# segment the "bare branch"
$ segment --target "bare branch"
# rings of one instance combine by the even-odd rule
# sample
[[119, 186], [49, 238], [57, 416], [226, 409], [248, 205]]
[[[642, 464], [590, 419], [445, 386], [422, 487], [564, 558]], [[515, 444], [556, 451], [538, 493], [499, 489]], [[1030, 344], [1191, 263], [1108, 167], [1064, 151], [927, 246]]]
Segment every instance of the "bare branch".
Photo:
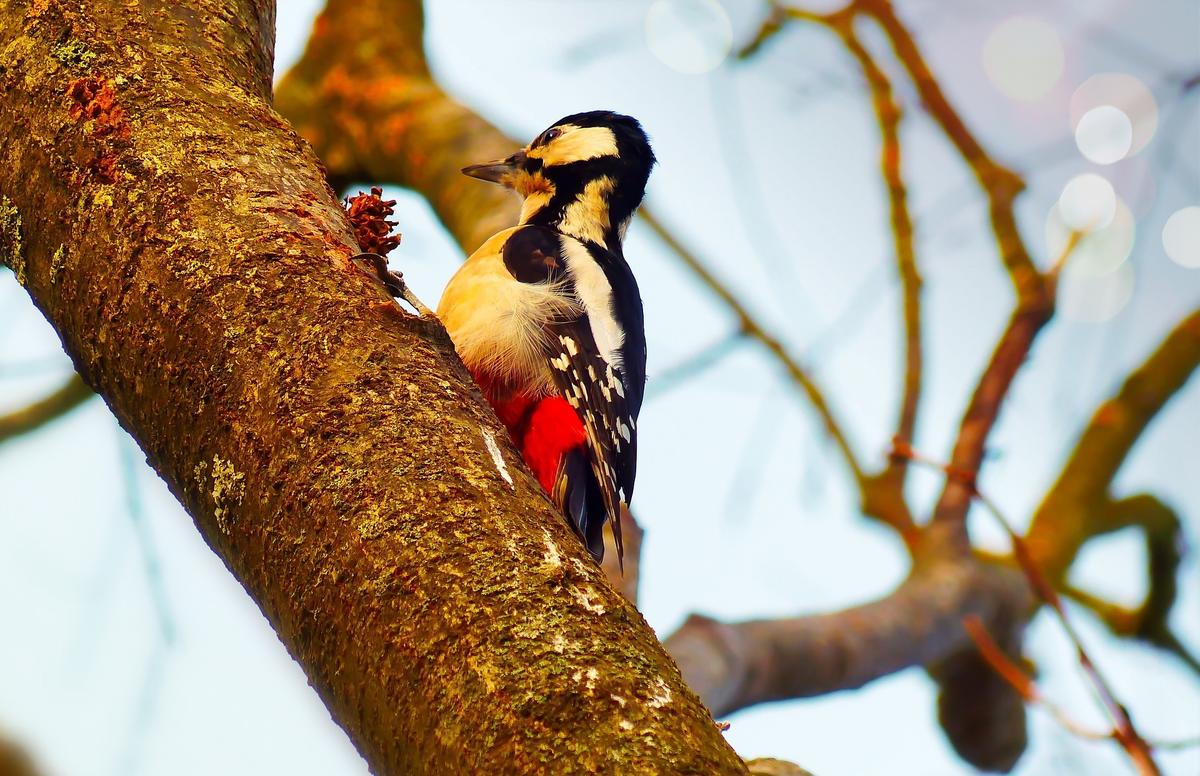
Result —
[[[795, 8], [784, 8], [772, 2], [770, 13], [755, 37], [739, 56], [748, 57], [781, 28], [785, 17], [821, 23], [831, 29], [858, 63], [869, 90], [876, 121], [880, 131], [880, 174], [887, 190], [896, 264], [901, 282], [905, 336], [905, 364], [902, 398], [895, 434], [905, 439], [913, 439], [921, 390], [922, 364], [920, 296], [921, 280], [917, 266], [913, 223], [907, 202], [907, 191], [902, 172], [902, 153], [898, 129], [904, 112], [896, 99], [891, 80], [864, 45], [855, 31], [854, 22], [859, 3], [853, 2], [832, 13], [814, 13]], [[897, 471], [890, 476], [900, 476], [897, 486], [902, 487], [902, 473]]]
[[[949, 464], [959, 470], [976, 472], [983, 458], [986, 442], [1013, 379], [1037, 335], [1053, 313], [1052, 289], [1030, 259], [1016, 223], [1013, 202], [1025, 185], [1015, 173], [994, 161], [985, 151], [946, 98], [908, 29], [902, 24], [889, 0], [860, 0], [855, 5], [876, 20], [884, 30], [900, 63], [906, 69], [926, 108], [971, 169], [988, 200], [990, 221], [1002, 260], [1010, 276], [1017, 296], [1017, 306], [990, 360], [965, 411]], [[970, 501], [970, 493], [949, 480], [934, 510], [934, 520], [962, 524]], [[966, 545], [965, 526], [951, 535], [960, 548]]]
[[949, 102], [925, 60], [912, 34], [899, 19], [890, 0], [857, 0], [855, 6], [878, 21], [888, 37], [899, 61], [909, 74], [927, 112], [939, 125], [968, 165], [988, 198], [992, 229], [1004, 264], [1009, 273], [1019, 302], [1032, 304], [1046, 295], [1043, 279], [1029, 256], [1016, 224], [1013, 206], [1014, 198], [1024, 189], [1024, 183], [1016, 173], [996, 162], [984, 149]]
[[1172, 329], [1157, 348], [1124, 382], [1116, 394], [1099, 406], [1082, 432], [1063, 469], [1035, 512], [1028, 531], [1031, 551], [1050, 577], [1056, 579], [1063, 578], [1083, 543], [1091, 536], [1137, 522], [1128, 519], [1112, 523], [1113, 512], [1107, 510], [1111, 483], [1133, 446], [1161, 409], [1187, 382], [1200, 363], [1200, 309], [1196, 309]]
[[718, 717], [758, 703], [818, 695], [857, 687], [907, 667], [927, 665], [963, 649], [969, 643], [960, 623], [965, 615], [976, 614], [988, 622], [1018, 620], [1031, 601], [1023, 579], [1008, 569], [980, 564], [970, 560], [935, 563], [919, 568], [891, 594], [876, 601], [835, 613], [727, 624], [694, 614], [664, 642], [690, 684]]
[[[1017, 292], [1017, 306], [965, 412], [950, 463], [958, 469], [976, 471], [983, 458], [985, 444], [1011, 382], [1039, 331], [1053, 313], [1052, 287], [1034, 265], [1020, 236], [1012, 205], [1024, 185], [1020, 178], [988, 155], [947, 100], [910, 33], [896, 15], [890, 0], [854, 0], [832, 13], [815, 13], [772, 3], [772, 12], [744, 54], [753, 52], [782, 27], [781, 15], [826, 25], [838, 34], [861, 64], [871, 88], [885, 142], [883, 169], [891, 194], [894, 236], [897, 242], [897, 258], [905, 284], [907, 364], [900, 428], [914, 422], [919, 390], [919, 354], [919, 311], [917, 304], [919, 282], [911, 252], [911, 228], [904, 203], [898, 153], [894, 161], [888, 158], [889, 124], [894, 121], [888, 80], [856, 38], [852, 27], [858, 14], [868, 15], [882, 26], [900, 63], [909, 74], [927, 110], [961, 154], [988, 198], [990, 219], [1002, 260]], [[934, 509], [934, 521], [950, 524], [952, 529], [933, 533], [964, 553], [968, 546], [963, 520], [971, 497], [951, 479]]]

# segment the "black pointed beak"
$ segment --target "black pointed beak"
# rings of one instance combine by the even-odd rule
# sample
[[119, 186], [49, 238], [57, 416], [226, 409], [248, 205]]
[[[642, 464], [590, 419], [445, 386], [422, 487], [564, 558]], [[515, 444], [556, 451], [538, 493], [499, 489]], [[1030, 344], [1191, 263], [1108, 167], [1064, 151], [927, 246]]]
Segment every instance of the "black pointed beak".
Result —
[[527, 157], [523, 148], [505, 159], [472, 165], [462, 168], [461, 172], [468, 176], [482, 180], [508, 185], [509, 181], [509, 176], [518, 170]]

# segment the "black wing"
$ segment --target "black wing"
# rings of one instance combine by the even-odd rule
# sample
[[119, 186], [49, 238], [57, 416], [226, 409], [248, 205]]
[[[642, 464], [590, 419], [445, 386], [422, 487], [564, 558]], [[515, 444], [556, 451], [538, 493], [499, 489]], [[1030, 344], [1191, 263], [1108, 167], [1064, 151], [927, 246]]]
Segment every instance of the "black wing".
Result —
[[647, 351], [645, 338], [643, 308], [639, 289], [630, 267], [623, 257], [591, 242], [588, 247], [591, 254], [603, 270], [612, 290], [612, 311], [624, 333], [624, 341], [621, 350], [621, 367], [615, 372], [625, 386], [625, 397], [631, 438], [620, 461], [618, 479], [627, 504], [631, 499], [635, 480], [637, 455], [636, 420], [639, 415], [645, 389]]

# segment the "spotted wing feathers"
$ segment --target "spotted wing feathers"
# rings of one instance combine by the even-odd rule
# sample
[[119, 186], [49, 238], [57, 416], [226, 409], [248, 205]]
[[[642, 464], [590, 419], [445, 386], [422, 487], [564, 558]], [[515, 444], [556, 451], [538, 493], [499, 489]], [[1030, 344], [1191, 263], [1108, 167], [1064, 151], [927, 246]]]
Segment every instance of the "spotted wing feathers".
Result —
[[611, 521], [619, 560], [623, 557], [623, 545], [620, 527], [621, 504], [625, 501], [622, 484], [627, 478], [628, 463], [623, 459], [633, 455], [635, 426], [626, 401], [626, 389], [619, 372], [601, 356], [595, 344], [588, 319], [584, 316], [573, 321], [556, 324], [552, 327], [556, 352], [550, 359], [554, 381], [561, 394], [576, 411], [584, 425], [589, 449], [592, 473], [599, 487], [605, 512]]

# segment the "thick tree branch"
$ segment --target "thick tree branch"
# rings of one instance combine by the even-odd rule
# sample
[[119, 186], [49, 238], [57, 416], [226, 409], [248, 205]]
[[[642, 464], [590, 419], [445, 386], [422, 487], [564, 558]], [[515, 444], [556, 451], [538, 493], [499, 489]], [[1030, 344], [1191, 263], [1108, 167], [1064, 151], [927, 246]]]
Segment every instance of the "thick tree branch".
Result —
[[265, 0], [199, 0], [186, 5], [39, 1], [0, 4], [0, 193], [15, 216], [3, 232], [8, 262], [58, 332], [81, 374], [101, 395], [193, 517], [202, 533], [260, 606], [319, 693], [377, 773], [746, 772], [636, 610], [610, 587], [520, 462], [436, 323], [407, 316], [348, 259], [356, 252], [346, 217], [313, 153], [268, 106], [274, 7]]
[[[1132, 447], [1169, 399], [1182, 389], [1200, 363], [1200, 312], [1199, 308], [1173, 328], [1155, 350], [1124, 382], [1116, 394], [1099, 406], [1082, 432], [1062, 471], [1035, 512], [1029, 530], [1029, 543], [1034, 556], [1052, 578], [1063, 577], [1085, 539], [1105, 529], [1104, 522], [1111, 519], [1101, 507], [1109, 501], [1111, 483]], [[1121, 527], [1118, 520], [1108, 531]]]
[[26, 750], [0, 732], [0, 776], [41, 776], [42, 772], [36, 765]]
[[[440, 143], [439, 147], [414, 147], [410, 128], [421, 123], [420, 114], [410, 117], [403, 114], [410, 93], [421, 95], [423, 110], [436, 113], [435, 104], [451, 101], [430, 82], [423, 68], [408, 68], [418, 75], [403, 75], [373, 55], [416, 33], [374, 23], [383, 14], [407, 24], [418, 23], [411, 0], [367, 0], [361, 3], [332, 0], [318, 22], [317, 33], [300, 64], [283, 79], [277, 92], [277, 103], [313, 140], [336, 179], [363, 178], [409, 182], [427, 196], [464, 249], [470, 250], [481, 237], [469, 227], [478, 220], [471, 208], [482, 207], [507, 214], [505, 224], [515, 217], [515, 202], [499, 189], [476, 187], [490, 201], [466, 203], [445, 195], [445, 187], [461, 186], [460, 165], [506, 153], [516, 144], [491, 127], [472, 118], [462, 133], [449, 122], [436, 128], [442, 135], [422, 134], [423, 144]], [[970, 585], [940, 592], [946, 605], [938, 608], [938, 620], [927, 627], [919, 597], [942, 589], [921, 583], [930, 577], [918, 573], [887, 602], [868, 606], [872, 614], [896, 611], [888, 638], [878, 638], [858, 648], [848, 633], [839, 632], [856, 614], [820, 616], [806, 628], [808, 638], [797, 647], [823, 647], [832, 664], [856, 650], [862, 661], [857, 673], [833, 671], [823, 687], [861, 683], [896, 668], [870, 669], [867, 663], [878, 658], [882, 666], [910, 665], [954, 654], [969, 646], [958, 620], [977, 601]], [[823, 397], [801, 366], [749, 314], [746, 307], [685, 247], [651, 219], [650, 225], [738, 318], [740, 329], [764, 344], [816, 406], [863, 492], [864, 510], [884, 515], [897, 527], [913, 526], [901, 491], [866, 478]], [[990, 763], [1010, 764], [1024, 747], [1024, 711], [1019, 699], [998, 680], [996, 692], [987, 691], [989, 708], [983, 711], [976, 738], [991, 741]], [[977, 681], [971, 676], [970, 693], [957, 692], [959, 671], [943, 684], [947, 724], [961, 719], [959, 700], [973, 702], [973, 693], [990, 686], [994, 676], [985, 670]], [[686, 642], [698, 646], [690, 656], [674, 652], [693, 676], [708, 675], [703, 663], [714, 647], [695, 639]], [[729, 698], [745, 690], [732, 674], [707, 678], [706, 698], [715, 686]], [[768, 668], [783, 674], [793, 672], [796, 661], [781, 661]], [[1019, 620], [1011, 620], [1012, 642], [1019, 644]], [[454, 103], [444, 109], [450, 117], [461, 116], [461, 106]], [[342, 150], [339, 138], [356, 138], [353, 149]], [[1025, 604], [1016, 608], [992, 599], [986, 606], [1021, 609]], [[1020, 580], [1010, 569], [1003, 569], [999, 576]], [[989, 724], [995, 714], [1005, 719], [1006, 725]], [[755, 635], [773, 632], [765, 622]], [[354, 90], [338, 86], [344, 81], [358, 85]], [[983, 613], [995, 625], [991, 610]], [[929, 568], [943, 568], [929, 559]], [[974, 570], [962, 574], [974, 580]], [[732, 673], [744, 672], [742, 663]]]
[[465, 164], [506, 156], [520, 145], [448, 95], [431, 78], [423, 48], [423, 12], [420, 0], [331, 0], [320, 14], [301, 60], [282, 78], [275, 92], [275, 106], [315, 148], [333, 179], [394, 182], [423, 193], [452, 236], [468, 254], [496, 232], [517, 222], [520, 202], [503, 188], [482, 185], [459, 172]]
[[48, 423], [66, 414], [95, 395], [78, 375], [72, 375], [62, 386], [44, 397], [24, 407], [0, 416], [0, 443], [41, 428]]
[[971, 644], [961, 624], [963, 616], [974, 614], [991, 623], [1019, 623], [1031, 601], [1029, 591], [1020, 575], [1012, 570], [965, 560], [919, 566], [899, 588], [882, 599], [836, 613], [727, 624], [694, 614], [665, 642], [668, 650], [676, 657], [690, 686], [695, 689], [718, 717], [758, 703], [812, 696], [858, 687], [907, 667], [928, 665], [955, 653]]

